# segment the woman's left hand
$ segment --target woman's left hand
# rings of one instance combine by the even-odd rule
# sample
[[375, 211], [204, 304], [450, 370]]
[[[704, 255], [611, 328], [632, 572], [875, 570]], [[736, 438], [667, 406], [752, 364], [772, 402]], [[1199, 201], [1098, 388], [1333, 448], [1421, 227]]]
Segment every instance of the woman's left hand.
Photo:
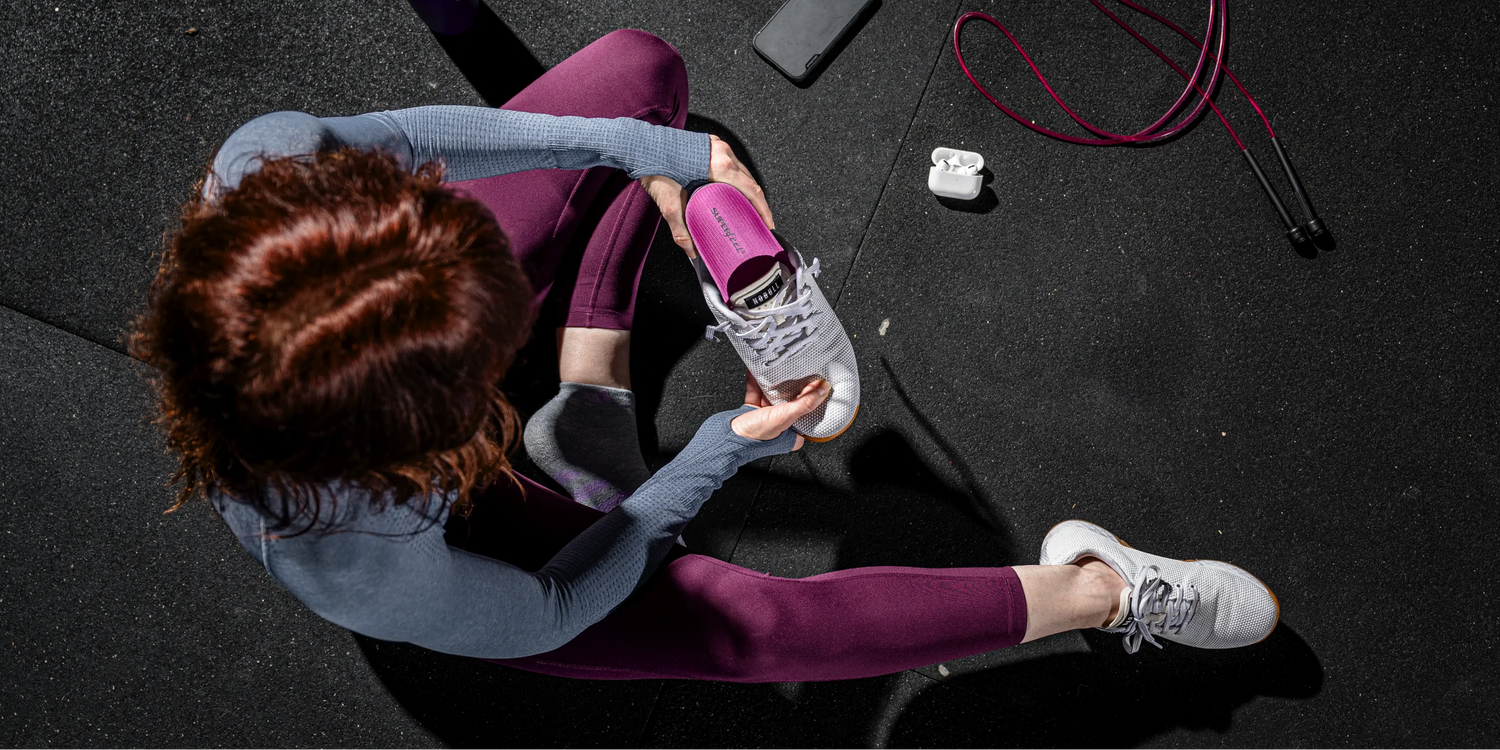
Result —
[[[747, 371], [745, 405], [756, 407], [756, 410], [739, 415], [731, 421], [731, 429], [739, 436], [759, 440], [772, 440], [790, 428], [797, 419], [812, 412], [826, 400], [831, 392], [831, 385], [822, 379], [810, 381], [797, 397], [781, 404], [772, 404], [755, 380]], [[804, 437], [798, 434], [792, 451], [800, 449], [804, 444]]]
[[[716, 136], [710, 135], [711, 147], [708, 177], [711, 181], [731, 184], [748, 198], [768, 227], [775, 229], [775, 224], [763, 191], [748, 170], [737, 158], [728, 144]], [[638, 181], [657, 205], [672, 234], [674, 241], [685, 250], [691, 259], [698, 256], [686, 228], [683, 213], [687, 193], [680, 184], [670, 178], [659, 175], [649, 175]]]

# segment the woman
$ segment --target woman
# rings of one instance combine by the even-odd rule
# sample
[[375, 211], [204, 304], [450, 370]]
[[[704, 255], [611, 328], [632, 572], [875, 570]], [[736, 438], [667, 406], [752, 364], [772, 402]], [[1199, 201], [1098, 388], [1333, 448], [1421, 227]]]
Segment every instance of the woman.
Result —
[[[811, 382], [797, 399], [772, 407], [749, 379], [744, 406], [709, 418], [685, 450], [653, 477], [640, 457], [627, 364], [635, 285], [660, 212], [691, 257], [694, 249], [682, 225], [682, 184], [704, 179], [736, 185], [772, 221], [760, 191], [724, 143], [680, 130], [686, 114], [686, 73], [675, 49], [647, 33], [621, 30], [602, 38], [545, 74], [502, 109], [428, 107], [339, 119], [278, 112], [247, 123], [224, 144], [164, 263], [134, 350], [156, 366], [168, 442], [181, 459], [182, 500], [204, 492], [251, 555], [313, 611], [356, 632], [552, 674], [605, 679], [664, 677], [745, 681], [827, 680], [890, 673], [1089, 626], [1123, 632], [1128, 651], [1161, 638], [1210, 648], [1243, 645], [1268, 636], [1279, 614], [1269, 590], [1244, 571], [1221, 563], [1176, 561], [1135, 551], [1092, 524], [1065, 521], [1048, 534], [1039, 566], [964, 569], [864, 568], [796, 580], [773, 578], [672, 546], [711, 491], [745, 462], [802, 447], [788, 426], [827, 398], [827, 383]], [[549, 293], [559, 305], [561, 393], [534, 416], [524, 432], [530, 455], [573, 496], [571, 501], [511, 472], [505, 457], [521, 430], [498, 385]], [[444, 534], [450, 518], [466, 517], [471, 534]]]

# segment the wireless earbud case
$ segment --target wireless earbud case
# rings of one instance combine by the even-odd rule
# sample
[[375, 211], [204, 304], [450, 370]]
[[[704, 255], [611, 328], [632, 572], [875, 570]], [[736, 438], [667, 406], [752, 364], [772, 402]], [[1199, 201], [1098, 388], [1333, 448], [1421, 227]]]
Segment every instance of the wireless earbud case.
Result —
[[934, 166], [929, 169], [928, 186], [930, 191], [936, 195], [961, 200], [971, 200], [978, 196], [982, 186], [982, 177], [979, 173], [984, 167], [984, 158], [978, 153], [943, 147], [939, 147], [932, 152], [931, 159]]

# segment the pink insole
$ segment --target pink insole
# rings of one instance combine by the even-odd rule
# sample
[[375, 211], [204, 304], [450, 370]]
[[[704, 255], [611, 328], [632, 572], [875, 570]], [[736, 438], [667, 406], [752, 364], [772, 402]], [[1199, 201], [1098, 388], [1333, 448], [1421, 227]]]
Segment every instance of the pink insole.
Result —
[[685, 224], [699, 254], [725, 301], [740, 286], [747, 284], [770, 269], [770, 262], [784, 250], [748, 199], [733, 186], [723, 183], [711, 183], [700, 188], [693, 193], [684, 211]]

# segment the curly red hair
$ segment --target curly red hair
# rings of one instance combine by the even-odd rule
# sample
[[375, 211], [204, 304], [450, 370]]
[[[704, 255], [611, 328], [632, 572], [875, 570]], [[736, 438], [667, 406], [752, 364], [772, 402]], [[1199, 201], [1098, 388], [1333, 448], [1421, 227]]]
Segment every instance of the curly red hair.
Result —
[[[532, 289], [488, 208], [441, 185], [441, 166], [431, 163], [410, 174], [389, 155], [346, 150], [307, 157], [269, 159], [236, 188], [210, 201], [198, 197], [188, 204], [156, 278], [147, 311], [136, 326], [131, 352], [159, 369], [156, 385], [169, 448], [181, 462], [173, 481], [183, 484], [173, 510], [205, 491], [221, 490], [271, 511], [285, 524], [307, 518], [305, 531], [319, 524], [332, 481], [368, 491], [373, 501], [401, 503], [440, 496], [465, 504], [472, 490], [510, 472], [507, 454], [517, 441], [521, 420], [500, 391], [500, 381], [527, 338], [533, 318]], [[267, 504], [264, 488], [293, 501]]]

